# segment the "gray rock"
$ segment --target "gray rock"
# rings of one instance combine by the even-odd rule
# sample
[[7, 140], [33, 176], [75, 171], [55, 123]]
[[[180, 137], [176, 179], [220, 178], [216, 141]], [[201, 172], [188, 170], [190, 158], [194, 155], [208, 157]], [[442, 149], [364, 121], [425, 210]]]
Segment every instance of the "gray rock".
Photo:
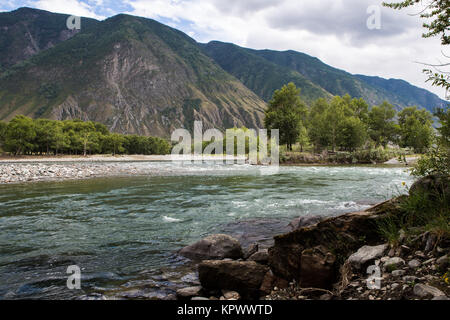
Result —
[[445, 294], [440, 290], [434, 287], [424, 284], [416, 284], [413, 290], [414, 294], [422, 298], [433, 297], [445, 296]]
[[419, 261], [415, 259], [410, 261], [409, 260], [408, 266], [413, 269], [414, 269], [418, 268], [421, 264], [420, 261]]
[[222, 234], [215, 234], [217, 235], [212, 235], [180, 250], [179, 253], [181, 255], [192, 260], [219, 260], [227, 258], [235, 259], [239, 259], [243, 257], [242, 249], [240, 244], [237, 240], [230, 236]]
[[268, 256], [268, 251], [267, 249], [263, 249], [263, 250], [257, 252], [252, 255], [248, 260], [250, 261], [254, 261], [261, 264], [267, 265], [268, 264], [269, 254]]
[[415, 282], [418, 278], [415, 276], [405, 276], [401, 279], [403, 279], [403, 281], [408, 283]]
[[443, 256], [437, 259], [436, 262], [440, 267], [444, 267], [444, 268], [450, 265], [450, 257], [448, 255], [444, 255], [446, 256]]
[[384, 263], [384, 269], [387, 270], [396, 270], [401, 266], [405, 264], [405, 262], [402, 258], [398, 257], [393, 257], [389, 259]]
[[191, 298], [199, 296], [202, 289], [202, 287], [198, 286], [194, 287], [189, 287], [177, 290], [176, 293], [178, 299], [183, 300], [190, 300]]
[[400, 277], [404, 275], [405, 273], [405, 271], [403, 270], [394, 270], [392, 273], [393, 276], [396, 277]]
[[354, 268], [359, 269], [364, 266], [373, 261], [382, 257], [388, 248], [388, 244], [385, 244], [377, 246], [365, 246], [361, 248], [355, 253], [351, 255], [348, 259], [348, 261]]

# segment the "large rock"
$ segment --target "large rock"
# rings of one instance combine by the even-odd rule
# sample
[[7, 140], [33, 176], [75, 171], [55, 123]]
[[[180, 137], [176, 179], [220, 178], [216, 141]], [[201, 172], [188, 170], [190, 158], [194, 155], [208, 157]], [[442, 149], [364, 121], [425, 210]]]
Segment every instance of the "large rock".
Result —
[[289, 226], [292, 230], [296, 230], [304, 227], [308, 227], [316, 224], [325, 219], [323, 218], [325, 217], [317, 216], [304, 216], [296, 218], [290, 222]]
[[448, 200], [450, 197], [450, 176], [441, 175], [435, 174], [437, 175], [430, 175], [426, 177], [420, 179], [413, 184], [410, 189], [410, 194], [412, 195], [417, 192], [430, 194], [428, 195], [433, 196], [440, 196], [445, 195]]
[[252, 261], [230, 261], [224, 260], [220, 261], [214, 260], [207, 260], [209, 261], [204, 261], [198, 265], [199, 278], [202, 286], [208, 290], [230, 290], [238, 292], [244, 299], [252, 299], [259, 298], [261, 285], [265, 276], [270, 269], [267, 267]]
[[268, 250], [266, 249], [264, 249], [257, 252], [250, 256], [248, 260], [250, 261], [254, 261], [261, 264], [267, 265], [268, 263]]
[[323, 246], [318, 246], [313, 248], [304, 250], [301, 255], [300, 270], [300, 279], [299, 277], [300, 286], [304, 288], [331, 288], [336, 278], [336, 270], [334, 265], [336, 261], [336, 257]]
[[399, 200], [395, 199], [373, 207], [365, 211], [346, 214], [341, 216], [327, 219], [315, 225], [298, 229], [289, 233], [275, 237], [275, 242], [273, 247], [269, 248], [269, 265], [275, 275], [290, 281], [294, 279], [298, 281], [301, 279], [301, 258], [304, 250], [321, 246], [325, 247], [327, 252], [332, 252], [337, 260], [334, 266], [336, 273], [340, 265], [344, 263], [352, 253], [356, 252], [360, 248], [365, 245], [373, 246], [382, 243], [383, 239], [378, 231], [377, 223], [390, 215], [399, 212]]
[[428, 298], [444, 296], [446, 295], [440, 290], [434, 287], [424, 284], [416, 284], [413, 290], [414, 294], [420, 297], [424, 298]]
[[348, 260], [349, 264], [356, 269], [360, 269], [366, 267], [377, 259], [383, 257], [388, 248], [388, 244], [384, 244], [377, 246], [364, 246], [355, 253], [350, 256]]
[[181, 255], [192, 260], [217, 260], [229, 258], [232, 259], [239, 259], [243, 257], [243, 252], [240, 244], [237, 240], [230, 236], [222, 234], [216, 234], [207, 237], [195, 243], [180, 250], [179, 253]]

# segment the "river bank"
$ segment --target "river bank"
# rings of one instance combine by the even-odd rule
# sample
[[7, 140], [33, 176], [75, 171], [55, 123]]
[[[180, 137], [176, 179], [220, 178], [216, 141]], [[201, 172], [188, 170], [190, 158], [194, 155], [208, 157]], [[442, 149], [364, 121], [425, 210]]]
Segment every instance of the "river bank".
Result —
[[[293, 223], [294, 231], [275, 237], [275, 244], [268, 249], [260, 249], [257, 243], [245, 250], [241, 248], [238, 241], [227, 235], [213, 235], [182, 249], [179, 253], [184, 256], [197, 261], [200, 286], [184, 288], [177, 291], [177, 299], [182, 300], [237, 300], [241, 299], [262, 300], [450, 300], [450, 240], [447, 234], [438, 235], [429, 231], [400, 230], [398, 240], [386, 242], [377, 226], [396, 215], [403, 214], [402, 203], [407, 200], [407, 195], [383, 203], [363, 211], [350, 213], [327, 219], [301, 218]], [[428, 183], [429, 177], [417, 183], [411, 190], [415, 192]]]
[[[97, 155], [88, 157], [78, 156], [44, 157], [34, 156], [12, 157], [0, 157], [0, 184], [52, 181], [77, 180], [102, 177], [111, 177], [129, 175], [157, 175], [161, 173], [157, 170], [153, 170], [144, 164], [146, 163], [167, 163], [169, 162], [180, 163], [199, 160], [219, 164], [223, 164], [226, 158], [222, 156], [192, 157], [174, 157], [170, 155], [160, 156], [156, 155], [152, 156], [137, 155], [127, 156], [107, 156]], [[281, 166], [289, 167], [302, 166], [347, 166], [351, 164], [345, 164], [321, 162], [313, 162], [309, 163], [307, 162], [289, 163], [282, 163]], [[402, 167], [406, 165], [400, 162], [396, 159], [393, 159], [384, 164], [378, 164], [379, 166], [394, 167]], [[233, 162], [239, 160], [244, 161], [246, 157], [232, 157]], [[356, 164], [364, 166], [369, 164]], [[411, 157], [411, 161], [417, 159]]]

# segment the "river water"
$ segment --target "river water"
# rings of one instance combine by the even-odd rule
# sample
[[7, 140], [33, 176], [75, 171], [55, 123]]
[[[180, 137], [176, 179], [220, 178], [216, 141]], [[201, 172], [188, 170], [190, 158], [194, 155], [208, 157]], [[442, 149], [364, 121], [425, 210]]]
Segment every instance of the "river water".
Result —
[[[87, 180], [0, 185], [0, 299], [70, 299], [123, 298], [141, 299], [162, 298], [176, 289], [197, 282], [189, 262], [176, 254], [177, 250], [209, 234], [218, 233], [232, 234], [246, 246], [257, 240], [269, 245], [273, 235], [288, 231], [286, 226], [293, 218], [303, 215], [320, 215], [327, 216], [365, 209], [374, 204], [406, 192], [402, 182], [411, 185], [413, 180], [404, 168], [359, 166], [353, 167], [282, 167], [277, 175], [261, 175], [259, 168], [254, 166], [209, 164], [195, 165], [144, 162], [132, 164], [147, 168], [146, 175], [97, 178]], [[82, 269], [82, 290], [67, 290], [67, 267], [75, 264]]]

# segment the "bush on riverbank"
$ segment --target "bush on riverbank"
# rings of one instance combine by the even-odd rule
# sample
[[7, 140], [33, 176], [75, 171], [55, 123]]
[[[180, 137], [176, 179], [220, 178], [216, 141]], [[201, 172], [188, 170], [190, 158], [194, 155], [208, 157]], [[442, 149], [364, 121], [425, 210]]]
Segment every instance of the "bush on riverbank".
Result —
[[17, 116], [8, 123], [0, 122], [0, 149], [13, 155], [44, 155], [57, 154], [74, 155], [101, 154], [133, 154], [152, 155], [169, 154], [171, 150], [171, 144], [166, 140], [159, 138], [134, 135], [124, 135], [110, 132], [105, 125], [96, 122], [76, 120], [66, 120], [62, 121], [42, 119], [34, 120], [24, 116]]
[[304, 152], [282, 152], [281, 157], [281, 163], [290, 164], [345, 164], [377, 164], [386, 162], [394, 158], [399, 158], [403, 159], [406, 155], [412, 154], [412, 152], [406, 149], [391, 149], [379, 147], [379, 148], [364, 150], [360, 150], [352, 152], [341, 152], [331, 153], [325, 152], [321, 154], [315, 154]]

